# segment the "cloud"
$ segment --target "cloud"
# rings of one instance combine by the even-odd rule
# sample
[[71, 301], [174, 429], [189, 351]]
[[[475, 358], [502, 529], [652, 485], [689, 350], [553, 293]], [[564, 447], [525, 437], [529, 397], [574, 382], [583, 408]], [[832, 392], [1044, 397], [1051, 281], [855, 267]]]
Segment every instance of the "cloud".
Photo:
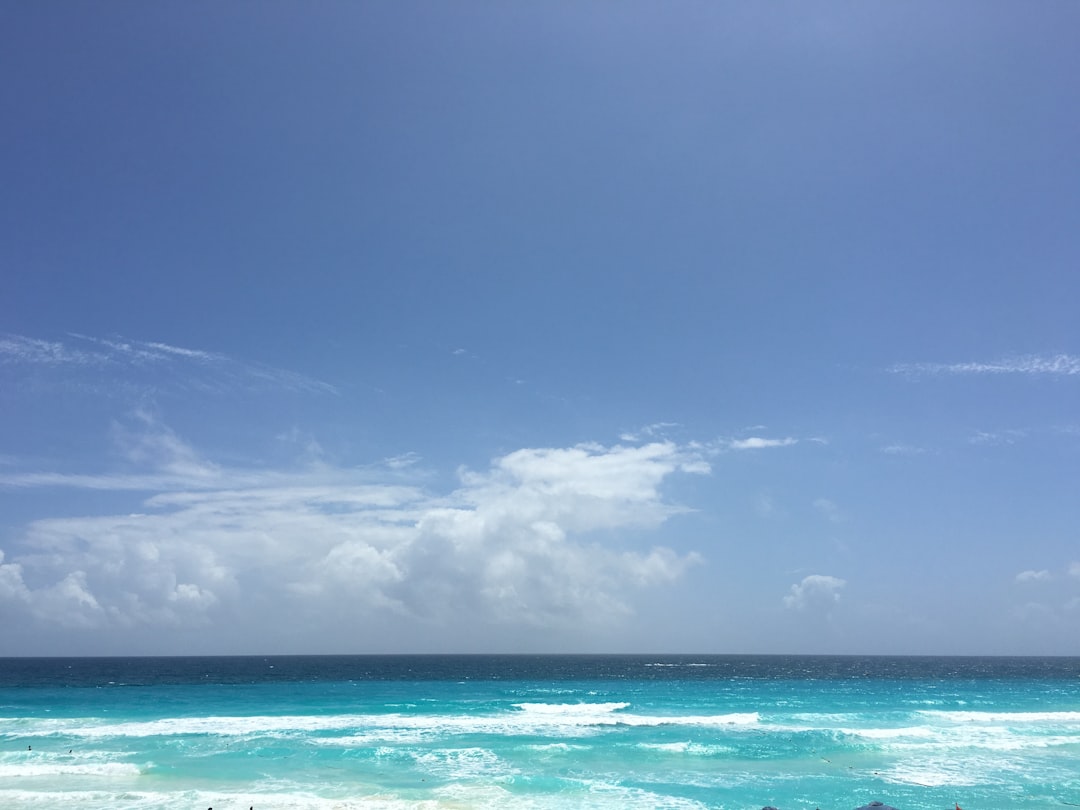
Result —
[[[226, 468], [201, 459], [191, 447], [156, 423], [146, 422], [145, 437], [122, 435], [131, 462], [147, 466], [141, 482], [198, 484], [159, 491], [141, 501], [134, 513], [48, 518], [29, 523], [19, 541], [19, 555], [6, 563], [0, 555], [0, 600], [42, 623], [74, 628], [189, 627], [227, 621], [233, 626], [298, 628], [332, 615], [368, 620], [377, 632], [379, 617], [434, 626], [578, 627], [611, 623], [631, 614], [636, 591], [674, 582], [701, 557], [660, 546], [640, 548], [620, 540], [629, 532], [653, 528], [687, 509], [664, 499], [659, 488], [671, 475], [709, 471], [697, 454], [665, 441], [635, 447], [586, 444], [563, 448], [524, 448], [497, 458], [484, 470], [460, 469], [458, 487], [441, 494], [395, 483], [363, 481], [357, 471], [328, 468], [290, 473]], [[83, 476], [85, 485], [109, 476]], [[55, 482], [75, 486], [71, 476]]]
[[105, 355], [95, 352], [86, 352], [66, 346], [62, 343], [9, 334], [0, 336], [0, 362], [8, 364], [44, 365], [49, 366], [70, 365], [83, 366], [101, 364], [107, 361]]
[[662, 437], [668, 434], [671, 429], [680, 427], [680, 424], [676, 422], [656, 422], [642, 427], [635, 431], [627, 431], [620, 435], [620, 440], [635, 443], [647, 439]]
[[392, 457], [388, 457], [382, 461], [389, 468], [395, 470], [403, 470], [413, 466], [421, 461], [421, 456], [415, 452], [412, 451]]
[[763, 492], [758, 494], [754, 500], [754, 508], [757, 514], [763, 518], [771, 518], [783, 513], [772, 494], [767, 492]]
[[807, 576], [799, 583], [792, 585], [789, 594], [782, 599], [785, 607], [802, 611], [809, 609], [824, 609], [836, 604], [840, 599], [839, 591], [847, 584], [845, 580], [833, 576], [816, 574]]
[[0, 363], [44, 370], [64, 369], [71, 373], [92, 368], [99, 377], [104, 369], [120, 379], [151, 380], [158, 386], [174, 385], [208, 391], [247, 389], [263, 390], [270, 388], [301, 393], [336, 394], [338, 390], [333, 385], [295, 372], [263, 364], [241, 361], [222, 354], [152, 341], [129, 340], [122, 338], [101, 338], [72, 333], [68, 342], [51, 341], [11, 334], [0, 336]]
[[813, 501], [813, 507], [828, 520], [834, 523], [839, 523], [844, 521], [845, 517], [837, 505], [831, 500], [824, 498], [819, 498]]
[[289, 430], [276, 435], [277, 440], [285, 445], [295, 449], [298, 453], [298, 457], [310, 463], [317, 463], [322, 461], [325, 455], [322, 445], [309, 433], [301, 430], [295, 426]]
[[1051, 579], [1051, 573], [1047, 570], [1025, 570], [1016, 575], [1016, 581], [1021, 583], [1028, 582], [1032, 582], [1045, 581]]
[[158, 491], [171, 488], [189, 488], [200, 489], [219, 486], [223, 483], [223, 472], [220, 467], [202, 458], [197, 451], [160, 422], [154, 414], [145, 410], [136, 410], [129, 422], [114, 422], [110, 431], [116, 455], [135, 471], [103, 474], [79, 474], [48, 472], [14, 472], [0, 474], [0, 486], [24, 488], [65, 487], [76, 489], [125, 491]]
[[920, 447], [903, 444], [894, 444], [881, 447], [881, 452], [891, 455], [913, 456], [923, 454], [927, 451]]
[[1073, 577], [1080, 578], [1080, 562], [1076, 561], [1070, 563], [1068, 570], [1068, 574]]
[[219, 467], [202, 459], [195, 449], [182, 440], [171, 430], [160, 424], [154, 415], [147, 411], [135, 411], [134, 416], [139, 424], [136, 430], [116, 422], [113, 426], [114, 441], [127, 461], [135, 465], [154, 468], [166, 474], [189, 480], [213, 480], [219, 478], [221, 473]]
[[993, 445], [1014, 444], [1017, 440], [1027, 437], [1028, 431], [1021, 429], [1008, 429], [996, 432], [979, 431], [972, 435], [968, 440], [970, 444], [979, 445]]
[[172, 359], [179, 358], [207, 363], [218, 362], [228, 360], [222, 355], [205, 351], [173, 346], [158, 342], [129, 341], [121, 338], [109, 339], [92, 337], [71, 332], [71, 337], [97, 348], [97, 354], [102, 362], [122, 363], [126, 362], [141, 363], [153, 363], [166, 362]]
[[22, 566], [12, 563], [4, 563], [5, 553], [0, 549], [0, 604], [12, 601], [28, 601], [29, 592], [22, 578]]
[[1072, 376], [1080, 374], [1080, 358], [1065, 354], [1058, 354], [1049, 356], [1031, 355], [1018, 356], [989, 362], [937, 363], [899, 363], [889, 368], [889, 372], [914, 376], [921, 375], [991, 375], [1014, 374], [1037, 376]]
[[759, 449], [790, 446], [795, 444], [799, 441], [794, 438], [788, 437], [780, 439], [774, 439], [759, 437], [750, 437], [743, 439], [733, 439], [727, 442], [727, 447], [734, 450], [740, 450]]
[[102, 607], [86, 588], [86, 574], [80, 570], [71, 571], [52, 584], [34, 589], [28, 587], [23, 577], [23, 566], [16, 563], [4, 563], [4, 552], [0, 549], [0, 604], [8, 617], [12, 616], [16, 607], [21, 609], [31, 616], [63, 627], [74, 628], [88, 628], [93, 626], [102, 613]]
[[63, 487], [78, 489], [106, 491], [153, 491], [181, 487], [204, 487], [212, 484], [205, 482], [194, 481], [185, 476], [153, 473], [126, 473], [89, 474], [46, 472], [17, 472], [8, 474], [0, 474], [0, 486], [19, 488]]

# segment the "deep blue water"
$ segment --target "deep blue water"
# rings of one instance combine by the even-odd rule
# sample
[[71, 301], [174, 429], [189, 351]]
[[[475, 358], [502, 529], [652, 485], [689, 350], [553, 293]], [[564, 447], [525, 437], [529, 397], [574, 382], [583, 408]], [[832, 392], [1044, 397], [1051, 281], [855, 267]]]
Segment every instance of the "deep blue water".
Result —
[[983, 810], [1080, 805], [1080, 659], [715, 656], [315, 656], [303, 657], [0, 659], [0, 808], [341, 808], [755, 808], [850, 810], [877, 798], [903, 810]]

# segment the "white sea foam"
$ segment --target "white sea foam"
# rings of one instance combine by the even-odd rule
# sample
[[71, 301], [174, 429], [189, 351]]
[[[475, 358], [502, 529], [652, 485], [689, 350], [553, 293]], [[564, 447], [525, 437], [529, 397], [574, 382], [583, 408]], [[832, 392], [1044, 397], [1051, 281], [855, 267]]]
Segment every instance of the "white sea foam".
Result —
[[20, 763], [0, 762], [0, 780], [5, 780], [23, 777], [80, 776], [105, 777], [111, 778], [137, 776], [142, 772], [143, 768], [132, 763], [103, 762], [92, 764], [41, 759], [35, 759]]
[[714, 744], [705, 744], [687, 741], [667, 743], [643, 743], [638, 745], [639, 749], [660, 751], [665, 753], [684, 754], [694, 756], [715, 756], [730, 753], [733, 749], [729, 746]]
[[1080, 746], [1080, 734], [1041, 734], [1045, 726], [1028, 729], [986, 724], [905, 727], [901, 728], [846, 728], [837, 730], [842, 734], [872, 742], [883, 751], [907, 755], [919, 752], [931, 751], [956, 757], [966, 752], [976, 753], [982, 751], [1003, 753], [1068, 746]]
[[442, 749], [414, 753], [414, 760], [429, 773], [452, 778], [453, 780], [482, 778], [499, 780], [509, 778], [519, 773], [518, 769], [511, 766], [490, 750], [476, 747], [458, 749]]
[[940, 787], [944, 786], [967, 787], [986, 782], [981, 775], [976, 776], [970, 767], [965, 767], [961, 764], [947, 765], [940, 762], [929, 762], [907, 761], [880, 772], [879, 776], [887, 782], [928, 787]]
[[647, 663], [643, 666], [658, 668], [670, 668], [693, 667], [697, 668], [714, 667], [717, 665], [705, 662], [689, 662], [685, 663], [671, 662], [653, 662], [651, 663]]
[[[314, 795], [310, 792], [290, 790], [237, 792], [231, 791], [187, 790], [173, 792], [102, 790], [58, 791], [29, 791], [0, 788], [0, 806], [7, 810], [53, 810], [58, 807], [73, 807], [82, 810], [114, 810], [117, 806], [130, 810], [189, 810], [193, 807], [241, 808], [252, 805], [262, 810], [461, 810], [467, 808], [478, 810], [564, 810], [568, 805], [566, 795], [542, 795], [524, 796], [510, 791], [499, 785], [455, 782], [432, 790], [430, 798], [406, 797], [389, 792], [331, 797]], [[657, 794], [648, 791], [604, 784], [582, 783], [580, 791], [573, 792], [572, 805], [580, 810], [704, 810], [704, 805], [691, 800]]]
[[921, 726], [917, 727], [881, 728], [843, 728], [837, 729], [840, 733], [855, 737], [873, 740], [918, 739], [933, 739], [940, 736], [940, 731], [929, 727]]
[[[421, 730], [411, 729], [376, 729], [366, 733], [329, 736], [312, 736], [305, 739], [307, 744], [331, 748], [363, 748], [410, 745], [420, 744], [431, 738]], [[290, 735], [282, 735], [286, 738]]]
[[1080, 711], [1026, 712], [947, 711], [939, 710], [920, 710], [919, 714], [936, 719], [944, 720], [953, 723], [988, 723], [1027, 724], [1036, 723], [1060, 725], [1080, 725]]
[[561, 703], [557, 704], [545, 703], [522, 703], [514, 704], [515, 708], [536, 714], [551, 715], [556, 715], [560, 717], [584, 717], [589, 718], [601, 715], [610, 714], [629, 707], [630, 703], [622, 702], [610, 702], [606, 703]]
[[391, 795], [374, 795], [359, 797], [322, 797], [300, 792], [247, 792], [243, 793], [194, 790], [171, 792], [129, 791], [31, 791], [0, 789], [0, 806], [7, 810], [53, 810], [58, 807], [72, 807], [81, 810], [114, 810], [117, 806], [128, 810], [189, 810], [193, 807], [211, 806], [229, 808], [256, 806], [261, 810], [449, 810], [462, 807], [436, 798], [428, 799], [403, 798]]
[[590, 746], [584, 745], [576, 745], [563, 742], [554, 742], [552, 743], [538, 744], [523, 746], [528, 750], [539, 752], [571, 753], [577, 751], [590, 750]]
[[578, 789], [566, 794], [524, 796], [494, 785], [471, 785], [455, 783], [434, 791], [445, 803], [444, 807], [469, 808], [476, 810], [564, 810], [569, 807], [581, 810], [705, 810], [705, 805], [693, 800], [602, 782], [579, 782]]
[[849, 724], [859, 722], [865, 715], [854, 713], [830, 713], [808, 712], [797, 712], [789, 715], [792, 720], [808, 724], [810, 728], [829, 727], [841, 724]]
[[648, 726], [699, 726], [704, 727], [757, 725], [760, 719], [758, 712], [729, 713], [714, 715], [645, 715], [623, 712], [631, 704], [625, 703], [578, 704], [545, 704], [524, 703], [516, 705], [523, 713], [551, 718], [558, 725], [576, 726], [607, 725]]
[[84, 719], [43, 719], [19, 731], [19, 737], [65, 736], [93, 739], [117, 738], [173, 737], [183, 735], [201, 735], [223, 737], [254, 737], [306, 735], [337, 731], [352, 732], [358, 743], [369, 744], [380, 739], [400, 739], [401, 734], [441, 735], [471, 733], [522, 735], [582, 734], [607, 726], [689, 726], [712, 727], [757, 725], [759, 718], [757, 712], [710, 715], [646, 715], [624, 712], [628, 703], [588, 703], [566, 704], [520, 703], [513, 711], [479, 715], [414, 714], [213, 716], [168, 718], [148, 721], [114, 723], [102, 718]]

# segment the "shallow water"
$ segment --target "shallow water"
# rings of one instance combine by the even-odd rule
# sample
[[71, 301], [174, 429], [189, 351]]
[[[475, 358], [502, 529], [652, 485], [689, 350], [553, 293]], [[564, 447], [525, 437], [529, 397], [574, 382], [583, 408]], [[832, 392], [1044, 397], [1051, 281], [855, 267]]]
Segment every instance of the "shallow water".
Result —
[[877, 798], [903, 810], [999, 810], [1080, 804], [1080, 659], [1013, 659], [684, 656], [362, 656], [344, 657], [0, 659], [0, 808], [41, 808], [352, 808], [755, 808], [849, 810]]

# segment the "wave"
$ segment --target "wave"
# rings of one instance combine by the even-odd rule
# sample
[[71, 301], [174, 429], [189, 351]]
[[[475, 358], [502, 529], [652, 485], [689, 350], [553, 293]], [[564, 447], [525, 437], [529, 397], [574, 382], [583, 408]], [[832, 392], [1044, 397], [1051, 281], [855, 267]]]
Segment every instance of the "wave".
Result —
[[640, 743], [637, 747], [643, 750], [675, 754], [684, 754], [692, 756], [700, 756], [709, 757], [730, 754], [735, 750], [730, 746], [717, 744], [706, 744], [689, 741], [667, 743]]
[[966, 763], [950, 767], [939, 763], [904, 763], [887, 769], [879, 774], [884, 781], [896, 784], [914, 785], [922, 787], [968, 787], [987, 782], [984, 774], [978, 774]]
[[161, 737], [193, 735], [242, 737], [307, 734], [340, 731], [358, 732], [355, 736], [382, 739], [384, 735], [398, 735], [402, 733], [443, 734], [483, 733], [509, 735], [586, 733], [607, 726], [692, 726], [711, 727], [756, 725], [760, 718], [756, 712], [709, 715], [644, 715], [624, 712], [629, 703], [594, 703], [554, 704], [520, 703], [511, 711], [479, 715], [409, 714], [209, 716], [168, 718], [145, 721], [110, 722], [102, 718], [82, 719], [45, 719], [11, 732], [0, 731], [0, 736], [19, 737], [63, 736], [80, 738]]
[[577, 704], [549, 704], [521, 703], [515, 705], [523, 714], [549, 719], [554, 724], [562, 726], [608, 726], [612, 725], [635, 726], [693, 726], [704, 727], [757, 725], [760, 718], [758, 712], [727, 713], [715, 715], [643, 715], [621, 711], [631, 706], [627, 703]]
[[645, 667], [658, 668], [699, 668], [716, 667], [716, 664], [704, 662], [689, 662], [685, 663], [669, 662], [654, 662], [644, 664]]
[[588, 716], [611, 713], [630, 707], [628, 702], [610, 702], [608, 703], [564, 703], [560, 704], [538, 703], [521, 703], [513, 704], [515, 708], [533, 713], [565, 716], [584, 715]]
[[[467, 807], [479, 810], [501, 810], [507, 807], [523, 807], [532, 810], [562, 810], [567, 804], [566, 794], [531, 797], [527, 800], [499, 785], [487, 784], [477, 785], [455, 782], [431, 790], [431, 798], [406, 797], [384, 792], [369, 795], [331, 796], [314, 795], [305, 790], [247, 791], [236, 790], [220, 791], [193, 789], [172, 792], [115, 790], [33, 791], [0, 788], [0, 805], [7, 810], [21, 810], [25, 808], [78, 807], [82, 810], [111, 810], [117, 806], [128, 810], [188, 810], [192, 807], [245, 807], [253, 805], [263, 810], [453, 810]], [[660, 794], [647, 790], [585, 780], [572, 795], [573, 805], [582, 810], [655, 810], [658, 806], [670, 810], [705, 810], [705, 805], [693, 800]]]
[[326, 798], [298, 792], [278, 793], [194, 790], [172, 792], [154, 791], [103, 791], [99, 790], [59, 791], [37, 791], [0, 789], [0, 805], [7, 810], [19, 810], [26, 808], [78, 807], [82, 810], [112, 810], [118, 806], [128, 810], [189, 810], [193, 807], [215, 806], [232, 807], [246, 807], [253, 804], [263, 810], [441, 810], [451, 805], [435, 800], [420, 801], [392, 796], [370, 796], [359, 798]]
[[528, 750], [543, 753], [551, 752], [560, 753], [571, 753], [577, 751], [585, 751], [590, 750], [590, 746], [563, 742], [550, 742], [552, 743], [535, 744], [524, 746]]
[[24, 777], [78, 776], [98, 776], [112, 778], [138, 776], [152, 766], [148, 765], [141, 767], [129, 763], [103, 762], [95, 764], [81, 764], [74, 762], [37, 760], [20, 763], [0, 763], [0, 780]]
[[933, 718], [938, 718], [954, 723], [1010, 723], [1021, 724], [1038, 723], [1067, 725], [1080, 724], [1080, 711], [1022, 712], [955, 711], [935, 710], [919, 710], [918, 714]]

